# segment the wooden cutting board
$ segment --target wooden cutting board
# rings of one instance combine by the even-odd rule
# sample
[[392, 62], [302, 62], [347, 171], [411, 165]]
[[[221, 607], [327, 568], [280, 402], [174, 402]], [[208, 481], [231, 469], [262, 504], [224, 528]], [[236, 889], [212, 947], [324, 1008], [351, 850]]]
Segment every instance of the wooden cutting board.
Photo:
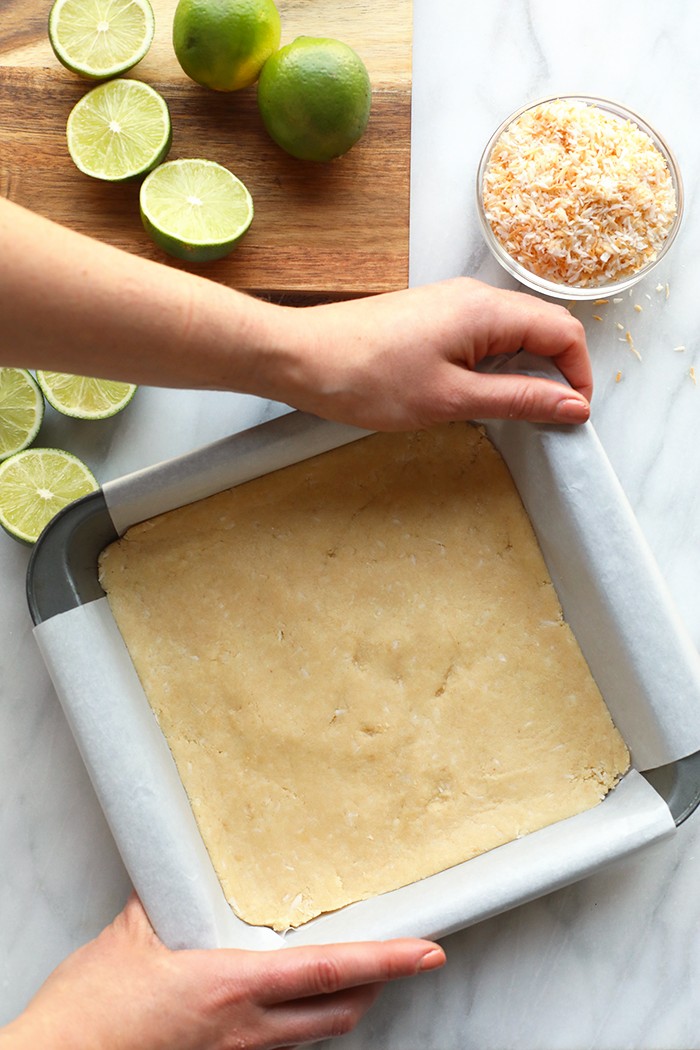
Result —
[[195, 271], [247, 291], [290, 303], [340, 298], [406, 287], [408, 276], [411, 84], [412, 0], [277, 0], [282, 18], [282, 44], [301, 34], [338, 37], [355, 48], [368, 66], [373, 87], [372, 111], [366, 136], [344, 157], [325, 165], [300, 162], [286, 155], [267, 137], [257, 112], [255, 88], [227, 94], [211, 92], [192, 83], [181, 70], [172, 52], [171, 29], [176, 0], [152, 0], [156, 18], [156, 35], [148, 56], [129, 74], [144, 80], [163, 93], [171, 110], [174, 134], [170, 157], [205, 157], [226, 165], [246, 183], [254, 199], [255, 219], [245, 239], [228, 259], [199, 266], [172, 261], [152, 244], [140, 225], [137, 183], [110, 186], [88, 178], [75, 169], [65, 146], [65, 122], [72, 106], [92, 85], [62, 68], [54, 56], [47, 39], [48, 0], [4, 0], [0, 30], [0, 193], [44, 216], [135, 253]]

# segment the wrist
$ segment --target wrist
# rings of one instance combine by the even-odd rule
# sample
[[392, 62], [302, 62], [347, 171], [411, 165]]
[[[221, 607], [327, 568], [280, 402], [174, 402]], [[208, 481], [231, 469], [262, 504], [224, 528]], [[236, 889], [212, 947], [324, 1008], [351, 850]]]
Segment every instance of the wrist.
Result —
[[316, 350], [312, 308], [282, 306], [256, 299], [245, 297], [243, 309], [237, 312], [236, 332], [228, 340], [229, 351], [225, 365], [230, 371], [224, 384], [229, 388], [263, 397], [298, 408], [309, 409], [320, 381]]

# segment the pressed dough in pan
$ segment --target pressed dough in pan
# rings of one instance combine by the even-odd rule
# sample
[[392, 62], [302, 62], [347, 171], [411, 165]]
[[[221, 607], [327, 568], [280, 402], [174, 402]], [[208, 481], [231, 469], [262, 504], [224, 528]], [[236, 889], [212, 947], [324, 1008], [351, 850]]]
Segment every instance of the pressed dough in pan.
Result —
[[418, 434], [374, 435], [135, 526], [101, 555], [101, 580], [152, 707], [174, 756], [203, 838], [230, 905], [247, 922], [282, 930], [339, 907], [405, 885], [597, 804], [628, 767], [629, 757], [562, 613], [526, 513], [503, 461], [479, 428], [457, 423]]

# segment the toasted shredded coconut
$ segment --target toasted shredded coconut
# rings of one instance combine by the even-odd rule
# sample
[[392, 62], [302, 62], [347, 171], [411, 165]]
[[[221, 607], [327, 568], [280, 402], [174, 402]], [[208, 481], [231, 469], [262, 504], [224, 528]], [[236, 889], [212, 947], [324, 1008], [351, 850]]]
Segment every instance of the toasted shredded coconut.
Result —
[[556, 99], [526, 110], [509, 125], [493, 147], [484, 175], [482, 191], [485, 216], [501, 246], [523, 267], [546, 280], [578, 287], [593, 287], [614, 282], [637, 272], [656, 257], [670, 230], [678, 209], [675, 190], [667, 162], [649, 136], [633, 123], [583, 100]]
[[625, 338], [630, 350], [632, 351], [639, 360], [641, 360], [641, 355], [639, 351], [635, 345], [633, 339], [631, 332], [627, 330]]

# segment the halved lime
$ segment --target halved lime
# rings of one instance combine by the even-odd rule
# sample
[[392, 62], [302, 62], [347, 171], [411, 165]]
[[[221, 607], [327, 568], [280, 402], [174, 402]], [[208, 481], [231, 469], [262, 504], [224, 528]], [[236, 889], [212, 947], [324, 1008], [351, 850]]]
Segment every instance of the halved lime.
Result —
[[76, 103], [69, 116], [67, 124], [68, 149], [75, 164], [83, 172], [92, 177], [108, 181], [122, 181], [148, 172], [164, 159], [170, 147], [172, 133], [170, 116], [167, 103], [155, 89], [140, 81], [124, 78], [119, 78], [94, 87]]
[[156, 244], [174, 257], [198, 262], [219, 259], [230, 253], [250, 226], [254, 213], [252, 198], [246, 186], [229, 170], [216, 162], [200, 159], [181, 159], [167, 162], [153, 170], [143, 182], [140, 192], [140, 206], [143, 225]]
[[31, 374], [27, 370], [3, 366], [0, 370], [0, 460], [28, 447], [35, 439], [42, 424], [44, 413], [44, 401], [41, 390]]
[[105, 79], [119, 75], [130, 69], [145, 56], [153, 40], [155, 21], [153, 11], [149, 0], [55, 0], [50, 12], [48, 30], [50, 43], [59, 61], [73, 72], [90, 79]]
[[136, 389], [135, 385], [124, 382], [98, 379], [48, 371], [36, 371], [36, 379], [48, 403], [55, 409], [65, 415], [84, 420], [101, 420], [115, 415], [126, 407], [132, 399]]
[[49, 522], [65, 506], [98, 488], [98, 483], [88, 467], [74, 455], [61, 450], [49, 448], [34, 448], [21, 451], [0, 463], [0, 524], [13, 538], [32, 545]]

